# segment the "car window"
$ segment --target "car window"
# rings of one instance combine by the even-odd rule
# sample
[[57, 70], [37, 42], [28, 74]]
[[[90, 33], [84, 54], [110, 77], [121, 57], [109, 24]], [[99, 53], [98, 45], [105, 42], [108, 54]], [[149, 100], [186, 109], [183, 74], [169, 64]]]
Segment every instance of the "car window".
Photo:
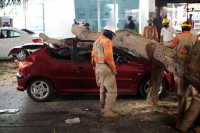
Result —
[[[91, 57], [92, 49], [91, 47], [86, 48], [84, 47], [78, 47], [77, 51], [78, 50], [79, 61], [91, 62], [89, 61], [91, 61]], [[121, 57], [125, 59], [129, 60], [128, 57], [127, 57], [123, 54], [115, 49], [113, 49], [113, 56], [115, 63], [118, 57]]]
[[20, 37], [21, 36], [20, 33], [19, 33], [15, 31], [10, 30], [10, 38]]
[[35, 34], [35, 32], [25, 29], [20, 29], [24, 32], [30, 34]]
[[60, 49], [56, 49], [49, 47], [49, 53], [52, 58], [60, 60], [71, 60], [72, 58], [71, 52], [71, 48], [68, 47]]
[[79, 46], [77, 50], [78, 50], [79, 61], [81, 61], [90, 62], [91, 60], [91, 56], [92, 48], [90, 47], [86, 48], [80, 47]]
[[3, 38], [1, 39], [6, 38], [11, 38], [20, 37], [21, 36], [20, 33], [17, 32], [12, 30], [1, 30], [1, 33], [0, 38]]
[[133, 52], [126, 48], [118, 48], [125, 52], [137, 58], [141, 58], [141, 55], [138, 54]]
[[2, 38], [8, 38], [8, 33], [9, 35], [8, 30], [1, 30], [1, 33], [0, 38], [4, 39]]

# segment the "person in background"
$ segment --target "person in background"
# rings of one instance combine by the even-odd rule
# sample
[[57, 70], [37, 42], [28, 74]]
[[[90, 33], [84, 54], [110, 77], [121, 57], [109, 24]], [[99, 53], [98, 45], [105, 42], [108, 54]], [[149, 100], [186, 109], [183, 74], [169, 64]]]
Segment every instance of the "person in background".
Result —
[[190, 14], [189, 17], [189, 21], [191, 25], [191, 28], [194, 28], [194, 21], [192, 20], [192, 16], [194, 15]]
[[90, 24], [89, 23], [85, 23], [83, 26], [85, 29], [90, 30], [89, 28]]
[[135, 24], [133, 20], [132, 21], [132, 16], [129, 16], [128, 19], [127, 23], [126, 23], [124, 28], [128, 28], [134, 30], [135, 26]]
[[160, 43], [162, 43], [166, 46], [172, 45], [171, 44], [173, 39], [173, 35], [176, 35], [176, 30], [172, 27], [169, 25], [169, 20], [166, 18], [164, 18], [162, 22], [163, 26], [163, 28], [161, 30], [160, 39]]
[[142, 33], [142, 36], [144, 36], [150, 39], [154, 39], [154, 40], [158, 41], [158, 34], [157, 29], [154, 25], [153, 27], [153, 19], [151, 18], [149, 18], [147, 22], [148, 22], [148, 26], [144, 27], [144, 29]]
[[73, 19], [74, 22], [72, 26], [76, 25], [80, 25], [79, 24], [76, 19]]
[[194, 21], [192, 20], [192, 16], [194, 15], [190, 14], [189, 17], [190, 15], [189, 20], [190, 25], [191, 23], [191, 28], [190, 33], [196, 36], [198, 40], [198, 34], [196, 30], [194, 28]]
[[117, 88], [115, 76], [117, 73], [116, 66], [113, 57], [113, 44], [112, 42], [113, 36], [116, 36], [114, 27], [112, 25], [108, 25], [104, 27], [103, 31], [103, 35], [101, 36], [94, 42], [92, 52], [91, 58], [92, 58], [91, 62], [95, 71], [97, 86], [100, 87], [100, 106], [103, 117], [115, 117], [119, 115], [113, 111], [117, 95]]
[[82, 26], [85, 24], [85, 21], [83, 20], [82, 19], [79, 25]]

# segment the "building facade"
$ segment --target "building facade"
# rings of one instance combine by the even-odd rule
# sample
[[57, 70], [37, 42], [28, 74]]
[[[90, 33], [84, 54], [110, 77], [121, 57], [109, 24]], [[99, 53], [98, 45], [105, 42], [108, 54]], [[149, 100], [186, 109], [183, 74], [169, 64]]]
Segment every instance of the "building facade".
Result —
[[[0, 10], [0, 17], [8, 17], [12, 18], [13, 22], [13, 27], [20, 28], [24, 28], [35, 31], [37, 33], [44, 33], [49, 36], [59, 38], [71, 37], [75, 36], [71, 32], [72, 25], [73, 23], [73, 19], [77, 19], [81, 23], [81, 19], [90, 24], [90, 29], [94, 31], [101, 31], [108, 22], [114, 25], [116, 29], [124, 29], [124, 27], [127, 22], [127, 17], [132, 15], [135, 25], [135, 32], [141, 33], [143, 29], [147, 24], [147, 19], [150, 17], [154, 19], [154, 24], [157, 28], [159, 34], [162, 27], [162, 18], [166, 17], [170, 18], [173, 25], [175, 22], [175, 17], [173, 17], [177, 12], [174, 5], [172, 4], [173, 0], [170, 0], [170, 4], [168, 1], [154, 0], [24, 0], [21, 6], [13, 7], [8, 7], [4, 9]], [[195, 20], [200, 13], [195, 11]], [[194, 8], [198, 10], [198, 7]]]

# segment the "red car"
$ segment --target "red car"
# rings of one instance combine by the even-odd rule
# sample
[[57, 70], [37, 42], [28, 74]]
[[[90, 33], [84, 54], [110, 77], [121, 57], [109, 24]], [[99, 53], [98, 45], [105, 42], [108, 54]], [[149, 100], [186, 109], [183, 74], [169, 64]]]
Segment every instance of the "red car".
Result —
[[[51, 98], [54, 92], [57, 93], [99, 93], [99, 89], [96, 84], [95, 74], [93, 68], [91, 64], [91, 47], [78, 47], [83, 43], [89, 43], [93, 44], [93, 41], [83, 41], [73, 38], [66, 40], [69, 42], [73, 41], [73, 45], [65, 48], [53, 48], [46, 44], [45, 44], [38, 50], [29, 55], [29, 56], [19, 63], [19, 71], [17, 75], [17, 81], [18, 83], [17, 90], [22, 91], [27, 90], [29, 97], [33, 100], [38, 102], [47, 100]], [[151, 62], [128, 50], [123, 48], [115, 48], [114, 46], [113, 51], [114, 58], [116, 62], [117, 71], [116, 82], [117, 82], [118, 94], [134, 94], [141, 93], [142, 97], [146, 97], [147, 93], [146, 94], [149, 85], [150, 77], [152, 70], [152, 66]], [[172, 91], [172, 87], [174, 82], [173, 75], [169, 73], [165, 73], [159, 93], [160, 97], [166, 94], [166, 89]]]

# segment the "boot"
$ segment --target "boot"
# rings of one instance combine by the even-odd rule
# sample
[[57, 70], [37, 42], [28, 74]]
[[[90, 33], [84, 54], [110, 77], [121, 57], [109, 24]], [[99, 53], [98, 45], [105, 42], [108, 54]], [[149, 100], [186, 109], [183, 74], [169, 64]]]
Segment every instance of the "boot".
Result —
[[118, 114], [112, 111], [106, 111], [104, 112], [103, 113], [103, 117], [117, 117], [118, 115]]
[[114, 117], [118, 116], [118, 114], [114, 112], [113, 113], [114, 106], [116, 99], [117, 94], [115, 93], [108, 93], [107, 91], [106, 96], [106, 101], [105, 106], [103, 112], [103, 117]]

